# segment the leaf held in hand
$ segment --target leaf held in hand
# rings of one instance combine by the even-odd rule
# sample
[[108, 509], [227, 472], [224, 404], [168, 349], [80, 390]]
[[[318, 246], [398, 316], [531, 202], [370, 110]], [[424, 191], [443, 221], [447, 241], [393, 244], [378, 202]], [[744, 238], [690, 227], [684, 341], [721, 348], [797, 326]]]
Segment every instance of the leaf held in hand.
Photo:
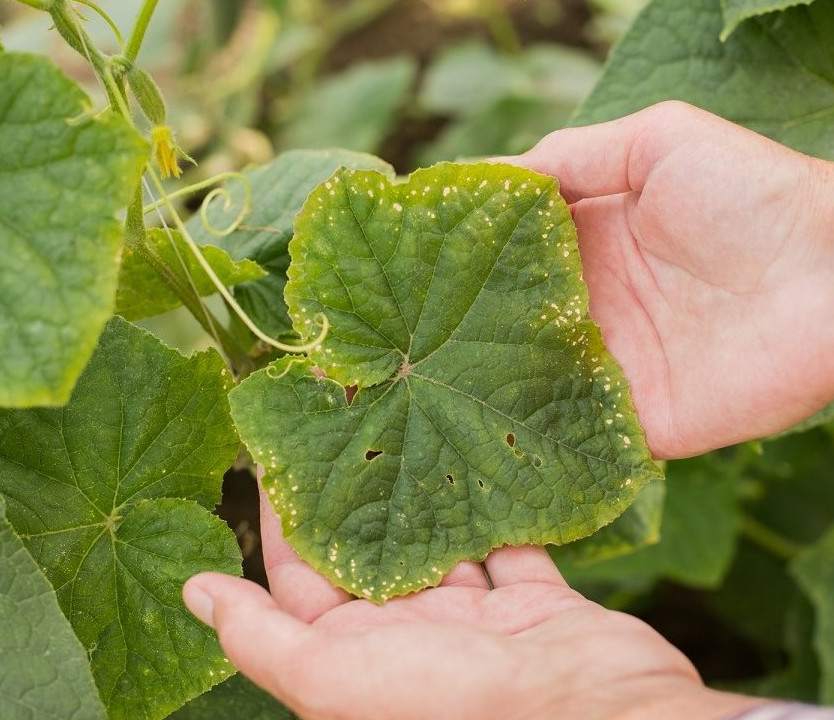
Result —
[[[650, 458], [622, 373], [604, 348], [597, 326], [590, 320], [573, 223], [554, 179], [507, 165], [443, 163], [397, 183], [376, 172], [340, 170], [310, 195], [296, 222], [286, 296], [294, 326], [304, 339], [314, 336], [319, 312], [330, 318], [331, 332], [306, 365], [288, 357], [251, 376], [231, 393], [233, 417], [253, 456], [266, 467], [265, 487], [283, 521], [284, 533], [303, 558], [337, 585], [378, 602], [436, 583], [461, 559], [479, 560], [500, 544], [563, 543], [589, 534], [621, 514], [641, 487], [661, 473]], [[359, 387], [349, 403], [345, 386]], [[312, 373], [312, 365], [327, 374], [326, 379]]]

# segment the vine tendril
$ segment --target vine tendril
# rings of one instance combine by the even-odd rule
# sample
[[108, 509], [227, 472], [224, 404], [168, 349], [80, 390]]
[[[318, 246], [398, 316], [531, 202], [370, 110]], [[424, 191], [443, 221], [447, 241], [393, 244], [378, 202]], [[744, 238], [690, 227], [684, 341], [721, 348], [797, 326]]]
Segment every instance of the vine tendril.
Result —
[[329, 331], [330, 326], [328, 318], [322, 312], [316, 315], [313, 320], [320, 328], [318, 335], [309, 342], [298, 345], [290, 345], [276, 340], [262, 331], [254, 322], [238, 303], [203, 255], [200, 249], [194, 241], [176, 209], [173, 205], [171, 195], [167, 194], [158, 175], [153, 168], [148, 167], [147, 172], [161, 198], [161, 203], [167, 207], [176, 226], [186, 244], [218, 292], [223, 298], [231, 310], [257, 338], [266, 344], [285, 353], [306, 354], [320, 347]]
[[167, 205], [169, 201], [197, 192], [226, 179], [235, 179], [241, 183], [244, 193], [243, 205], [239, 213], [228, 227], [220, 229], [212, 225], [207, 215], [210, 204], [216, 199], [222, 197], [224, 201], [224, 210], [233, 208], [233, 199], [229, 190], [223, 187], [213, 189], [204, 199], [199, 212], [202, 223], [208, 233], [216, 237], [226, 237], [238, 229], [251, 211], [252, 205], [252, 194], [250, 181], [240, 172], [224, 172], [206, 180], [195, 183], [170, 193], [164, 198], [145, 206], [142, 211], [146, 214], [162, 206]]

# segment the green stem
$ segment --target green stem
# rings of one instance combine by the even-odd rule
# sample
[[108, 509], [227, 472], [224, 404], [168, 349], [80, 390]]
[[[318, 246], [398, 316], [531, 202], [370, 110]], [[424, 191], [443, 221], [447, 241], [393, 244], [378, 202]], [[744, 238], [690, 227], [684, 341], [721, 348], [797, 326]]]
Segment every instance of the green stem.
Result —
[[138, 14], [132, 31], [124, 50], [123, 56], [131, 63], [135, 62], [137, 58], [149, 24], [159, 0], [145, 0]]
[[740, 514], [740, 532], [745, 538], [779, 558], [787, 561], [791, 560], [805, 548], [800, 544], [781, 535], [751, 516], [744, 514]]

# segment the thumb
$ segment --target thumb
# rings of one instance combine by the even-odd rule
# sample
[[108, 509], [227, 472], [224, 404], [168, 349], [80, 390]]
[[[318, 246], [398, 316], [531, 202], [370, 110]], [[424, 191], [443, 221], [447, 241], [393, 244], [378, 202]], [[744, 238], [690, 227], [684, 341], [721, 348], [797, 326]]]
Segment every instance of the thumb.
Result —
[[588, 126], [561, 129], [547, 135], [528, 151], [516, 157], [493, 158], [492, 161], [502, 161], [557, 177], [560, 182], [562, 193], [569, 203], [584, 199], [642, 190], [652, 168], [698, 126], [714, 116], [684, 103], [669, 100], [620, 119]]
[[280, 610], [268, 592], [253, 582], [217, 573], [203, 573], [188, 580], [183, 589], [183, 600], [190, 611], [199, 619], [216, 630], [222, 648], [233, 665], [254, 682], [281, 700], [286, 702], [291, 685], [290, 676], [299, 667], [303, 652], [302, 646], [311, 641], [314, 631], [309, 625]]

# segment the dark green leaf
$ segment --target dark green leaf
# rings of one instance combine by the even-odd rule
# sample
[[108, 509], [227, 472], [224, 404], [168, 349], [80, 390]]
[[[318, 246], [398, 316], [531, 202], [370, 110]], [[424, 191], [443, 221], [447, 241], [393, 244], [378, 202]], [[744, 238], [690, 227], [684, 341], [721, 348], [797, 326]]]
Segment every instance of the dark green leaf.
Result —
[[[507, 165], [457, 165], [443, 163], [397, 183], [374, 171], [340, 171], [311, 194], [298, 218], [286, 293], [294, 326], [305, 339], [314, 334], [318, 313], [325, 312], [333, 325], [325, 343], [313, 352], [310, 360], [332, 379], [319, 378], [297, 358], [287, 358], [248, 378], [231, 396], [234, 419], [253, 456], [266, 466], [265, 484], [282, 518], [286, 536], [306, 560], [338, 585], [378, 601], [435, 583], [462, 558], [479, 559], [501, 543], [563, 543], [589, 534], [621, 514], [641, 487], [661, 473], [651, 461], [621, 372], [604, 348], [598, 330], [589, 318], [573, 223], [554, 179]], [[344, 385], [360, 386], [349, 405]]]
[[296, 716], [278, 701], [240, 674], [236, 674], [203, 695], [193, 700], [177, 712], [170, 716], [170, 720], [231, 720], [236, 717], [245, 720], [296, 720]]
[[[161, 314], [177, 307], [182, 303], [138, 249], [126, 247], [123, 254], [116, 300], [116, 313], [130, 320], [134, 320]], [[148, 232], [148, 242], [151, 248], [178, 279], [195, 289], [200, 296], [213, 295], [217, 289], [181, 236], [180, 232], [154, 229]], [[233, 261], [225, 250], [208, 244], [202, 250], [204, 257], [222, 282], [228, 286], [260, 279], [267, 274], [256, 263], [245, 259]]]
[[117, 318], [107, 324], [98, 347], [65, 408], [0, 411], [0, 489], [7, 498], [9, 519], [57, 591], [58, 600], [90, 657], [96, 683], [112, 720], [161, 718], [219, 681], [230, 671], [211, 631], [185, 611], [179, 596], [182, 584], [193, 573], [208, 569], [240, 573], [240, 559], [234, 535], [210, 511], [219, 500], [222, 474], [236, 456], [238, 442], [230, 422], [225, 394], [231, 383], [218, 355], [213, 350], [186, 358], [165, 347], [147, 333]]
[[22, 407], [65, 404], [79, 375], [93, 351], [102, 328], [112, 312], [122, 234], [115, 212], [126, 205], [136, 187], [148, 150], [139, 135], [121, 119], [108, 114], [94, 119], [88, 101], [80, 89], [42, 56], [0, 54], [0, 85], [4, 99], [0, 105], [0, 245], [3, 249], [3, 261], [0, 265], [0, 347], [0, 406]]
[[60, 609], [52, 588], [5, 518], [5, 503], [0, 496], [0, 679], [0, 716], [5, 720], [103, 720], [107, 717], [92, 678], [86, 654]]
[[720, 0], [653, 0], [635, 21], [625, 37], [611, 55], [599, 83], [574, 119], [574, 124], [582, 125], [616, 118], [666, 99], [686, 100], [804, 152], [834, 159], [834, 126], [831, 109], [834, 105], [834, 42], [834, 3], [820, 2], [750, 19], [737, 28], [725, 43], [718, 40], [723, 24]]
[[[291, 151], [280, 155], [267, 165], [244, 171], [244, 176], [252, 194], [252, 210], [238, 229], [228, 237], [213, 235], [196, 216], [188, 224], [189, 231], [199, 244], [223, 247], [234, 260], [251, 259], [268, 271], [269, 275], [261, 280], [240, 285], [235, 288], [236, 298], [262, 329], [275, 336], [286, 333], [290, 327], [283, 295], [289, 258], [287, 247], [292, 234], [294, 220], [308, 194], [341, 166], [360, 169], [374, 169], [393, 175], [393, 169], [381, 160], [370, 155], [338, 150], [326, 151]], [[207, 209], [206, 216], [210, 226], [217, 229], [229, 228], [244, 205], [244, 186], [233, 179], [225, 188], [229, 193], [229, 204], [214, 202]]]
[[728, 477], [720, 461], [712, 454], [701, 458], [671, 462], [667, 466], [666, 499], [663, 510], [659, 542], [629, 555], [595, 563], [570, 574], [573, 579], [615, 580], [639, 577], [651, 578], [660, 577], [672, 579], [687, 585], [699, 587], [714, 587], [722, 580], [731, 562], [735, 548], [737, 525], [735, 485]]

